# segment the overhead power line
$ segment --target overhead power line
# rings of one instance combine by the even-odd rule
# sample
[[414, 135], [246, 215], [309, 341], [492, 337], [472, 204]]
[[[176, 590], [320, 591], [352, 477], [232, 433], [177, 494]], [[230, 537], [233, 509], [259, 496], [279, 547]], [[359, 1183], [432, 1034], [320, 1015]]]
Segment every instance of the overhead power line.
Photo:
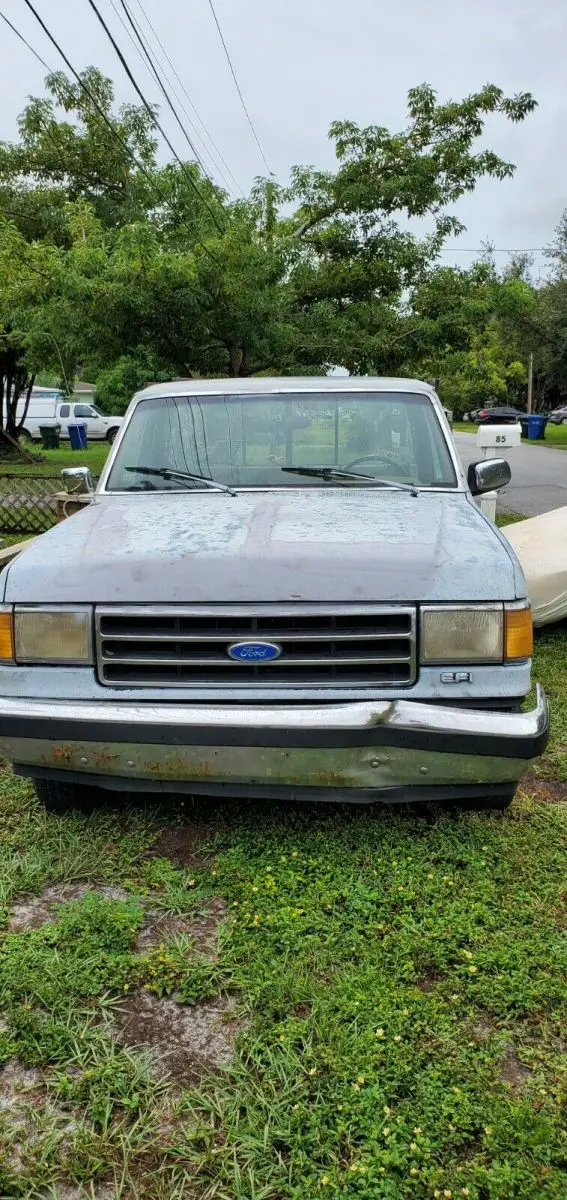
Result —
[[473, 248], [455, 247], [445, 247], [441, 248], [441, 252], [448, 253], [487, 253], [485, 254], [498, 253], [513, 254], [546, 252], [547, 247], [531, 248], [498, 248], [490, 246], [486, 247], [480, 247]]
[[[212, 171], [217, 173], [222, 180], [229, 194], [232, 190], [232, 186], [222, 169], [204, 143], [185, 107], [161, 62], [152, 55], [152, 50], [147, 37], [137, 23], [136, 37], [132, 31], [132, 23], [135, 19], [130, 9], [127, 23], [118, 7], [117, 0], [108, 0], [117, 18], [133, 46], [145, 69], [151, 71], [152, 78], [162, 89], [162, 76], [167, 83], [195, 136], [202, 145], [202, 153], [206, 154], [212, 163]], [[196, 147], [192, 146], [193, 151], [205, 174], [207, 170], [197, 152]], [[144, 42], [143, 47], [140, 40]]]
[[271, 170], [249, 112], [245, 102], [223, 33], [214, 5], [213, 0], [208, 0], [209, 4], [231, 73], [242, 107], [256, 143], [269, 175], [274, 174]]
[[[76, 80], [81, 90], [89, 99], [91, 103], [109, 130], [113, 138], [118, 141], [127, 155], [149, 182], [154, 192], [160, 199], [163, 204], [171, 207], [170, 200], [131, 149], [127, 142], [118, 132], [99, 103], [96, 96], [77, 72], [60, 45], [35, 8], [31, 0], [24, 1], [38, 22], [48, 38], [65, 63], [68, 69]], [[200, 245], [207, 256], [218, 266], [220, 260], [199, 240], [195, 243]]]
[[[159, 71], [154, 61], [143, 36], [125, 0], [120, 0], [121, 6], [126, 17], [133, 41], [145, 64], [149, 69], [176, 121], [191, 151], [203, 172], [204, 176], [208, 178], [207, 170], [194, 143], [187, 132], [183, 123], [164, 84]], [[111, 0], [112, 7], [119, 16], [114, 0]], [[128, 33], [128, 27], [122, 22]]]
[[[115, 51], [130, 81], [153, 123], [159, 131], [179, 165], [190, 186], [199, 199], [204, 208], [208, 211], [215, 226], [219, 233], [224, 233], [223, 227], [220, 223], [214, 210], [195, 182], [190, 172], [177, 153], [174, 146], [141, 89], [134, 76], [125, 57], [94, 0], [87, 0], [105, 32]], [[26, 0], [27, 4], [31, 0]]]
[[[243, 195], [243, 190], [203, 120], [173, 62], [158, 34], [141, 0], [135, 0], [150, 31], [162, 54], [169, 66], [198, 123], [216, 155], [218, 160], [232, 180], [239, 195]], [[170, 86], [189, 122], [192, 121], [170, 80]], [[194, 125], [195, 135], [199, 136]], [[213, 154], [207, 151], [212, 159]], [[201, 140], [204, 145], [204, 140], [201, 135]]]
[[0, 11], [0, 17], [16, 36], [26, 47], [49, 73], [52, 73], [51, 68], [49, 66], [41, 56], [31, 45], [20, 32], [4, 14]]

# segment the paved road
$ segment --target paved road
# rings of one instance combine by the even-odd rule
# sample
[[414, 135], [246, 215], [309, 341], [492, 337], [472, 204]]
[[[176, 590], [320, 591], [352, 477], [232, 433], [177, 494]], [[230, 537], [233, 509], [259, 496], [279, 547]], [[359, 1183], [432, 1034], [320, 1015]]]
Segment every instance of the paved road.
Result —
[[[498, 505], [500, 510], [507, 510], [534, 516], [562, 506], [567, 506], [567, 452], [535, 443], [531, 445], [523, 444], [508, 451], [506, 456], [510, 464], [512, 475], [511, 485], [501, 492]], [[485, 457], [485, 452], [476, 448], [476, 438], [475, 434], [455, 433], [455, 439], [465, 472], [470, 463]]]

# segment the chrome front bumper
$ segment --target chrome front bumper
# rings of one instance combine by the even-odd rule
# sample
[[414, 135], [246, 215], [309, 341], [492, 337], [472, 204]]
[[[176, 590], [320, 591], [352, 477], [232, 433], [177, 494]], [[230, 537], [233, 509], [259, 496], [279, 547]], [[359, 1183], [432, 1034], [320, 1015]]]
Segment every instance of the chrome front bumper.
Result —
[[409, 798], [442, 799], [447, 792], [457, 796], [479, 795], [488, 788], [512, 791], [531, 761], [544, 751], [549, 735], [548, 704], [542, 688], [538, 684], [535, 708], [517, 715], [401, 700], [301, 706], [209, 706], [91, 702], [31, 701], [0, 697], [0, 751], [23, 775], [84, 780], [112, 789], [194, 792], [332, 799], [401, 801]]

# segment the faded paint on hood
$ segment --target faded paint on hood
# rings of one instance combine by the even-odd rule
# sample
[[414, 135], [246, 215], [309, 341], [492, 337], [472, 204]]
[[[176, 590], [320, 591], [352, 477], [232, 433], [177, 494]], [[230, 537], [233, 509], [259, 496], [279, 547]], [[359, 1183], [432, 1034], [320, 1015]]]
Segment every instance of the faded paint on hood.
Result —
[[112, 603], [271, 602], [275, 601], [352, 602], [507, 600], [526, 595], [522, 576], [509, 547], [464, 493], [421, 492], [417, 497], [393, 490], [332, 488], [229, 494], [211, 492], [99, 497], [95, 503], [41, 537], [14, 562], [5, 575], [5, 601], [36, 603], [85, 602]]

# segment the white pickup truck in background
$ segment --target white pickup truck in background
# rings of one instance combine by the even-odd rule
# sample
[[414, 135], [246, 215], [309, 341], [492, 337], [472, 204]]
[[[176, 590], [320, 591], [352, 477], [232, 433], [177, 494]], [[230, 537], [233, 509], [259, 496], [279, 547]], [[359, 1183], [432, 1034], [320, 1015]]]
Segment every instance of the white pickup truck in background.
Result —
[[[24, 422], [22, 433], [31, 440], [41, 440], [40, 425], [59, 423], [61, 427], [61, 439], [69, 440], [69, 424], [80, 422], [87, 424], [87, 440], [107, 440], [112, 444], [122, 422], [123, 417], [104, 414], [92, 403], [65, 397], [61, 390], [33, 388]], [[25, 408], [25, 401], [23, 397], [18, 403], [17, 416], [21, 421]]]

